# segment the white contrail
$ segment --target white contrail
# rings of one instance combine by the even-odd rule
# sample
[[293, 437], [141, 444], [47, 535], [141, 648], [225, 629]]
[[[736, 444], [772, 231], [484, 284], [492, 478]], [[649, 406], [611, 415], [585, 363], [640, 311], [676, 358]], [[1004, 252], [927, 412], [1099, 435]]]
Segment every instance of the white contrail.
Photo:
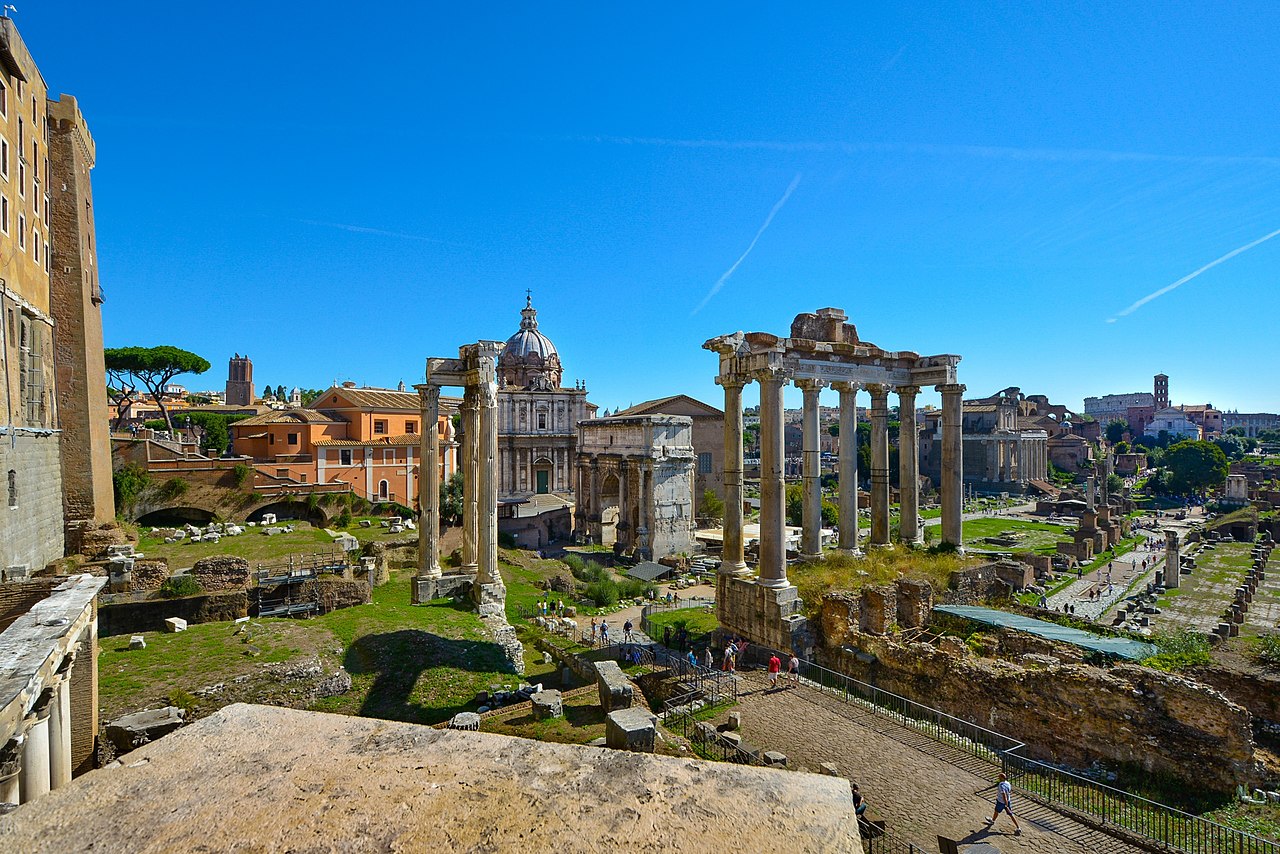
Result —
[[1107, 323], [1115, 323], [1118, 318], [1129, 315], [1146, 304], [1174, 290], [1205, 272], [1228, 260], [1280, 235], [1280, 228], [1260, 238], [1233, 250], [1178, 280], [1138, 300], [1120, 312], [1114, 317], [1108, 319]]
[[802, 173], [797, 173], [780, 199], [775, 203], [763, 223], [746, 249], [731, 266], [718, 279], [695, 309], [691, 312], [691, 316], [697, 314], [723, 287], [754, 248], [760, 238], [770, 225], [774, 218], [786, 203], [801, 181]]
[[294, 221], [304, 224], [338, 229], [354, 233], [375, 235], [447, 245], [457, 246], [462, 244], [426, 236], [395, 231], [359, 225], [306, 219], [295, 219]]

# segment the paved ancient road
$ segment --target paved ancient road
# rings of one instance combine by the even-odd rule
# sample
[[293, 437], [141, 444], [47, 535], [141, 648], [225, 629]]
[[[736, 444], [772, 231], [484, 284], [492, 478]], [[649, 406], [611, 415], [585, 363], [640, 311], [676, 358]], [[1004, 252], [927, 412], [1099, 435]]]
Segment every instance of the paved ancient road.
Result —
[[1022, 835], [1015, 835], [1008, 819], [1002, 815], [994, 830], [987, 830], [983, 820], [991, 816], [996, 767], [877, 715], [810, 688], [767, 691], [764, 674], [753, 672], [747, 675], [747, 692], [739, 701], [744, 740], [758, 747], [783, 751], [792, 766], [816, 771], [821, 763], [834, 762], [841, 774], [858, 783], [873, 809], [887, 821], [890, 834], [933, 851], [939, 834], [967, 843], [988, 841], [1005, 854], [1138, 854], [1140, 850], [1015, 795], [1014, 809], [1022, 826]]

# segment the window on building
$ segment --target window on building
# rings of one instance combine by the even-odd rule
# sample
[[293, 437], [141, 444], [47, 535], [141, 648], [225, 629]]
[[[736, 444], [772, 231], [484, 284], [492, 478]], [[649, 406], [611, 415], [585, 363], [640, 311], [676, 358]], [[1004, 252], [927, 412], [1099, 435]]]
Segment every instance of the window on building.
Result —
[[37, 229], [33, 229], [32, 236], [32, 245], [33, 259], [36, 263], [40, 263], [40, 237]]
[[274, 434], [269, 434], [268, 437], [269, 441], [269, 445], [274, 445], [274, 441], [275, 439]]
[[18, 119], [18, 142], [19, 150], [21, 151], [25, 144], [25, 133], [24, 129], [25, 127], [23, 118], [20, 116]]
[[299, 433], [289, 433], [287, 437], [288, 444], [293, 445], [299, 444]]
[[18, 193], [19, 197], [24, 198], [26, 197], [26, 165], [19, 161], [18, 168]]
[[353, 463], [353, 453], [351, 449], [340, 449], [340, 464], [344, 466], [351, 466]]
[[8, 118], [8, 88], [4, 81], [0, 79], [0, 117]]
[[396, 461], [396, 450], [389, 448], [383, 450], [383, 460], [384, 464], [394, 464]]
[[373, 423], [373, 433], [379, 435], [385, 435], [387, 432], [388, 421], [384, 420], [375, 420]]
[[5, 235], [9, 235], [10, 231], [10, 203], [8, 197], [4, 196], [0, 196], [0, 231]]
[[289, 478], [290, 470], [286, 468], [280, 468], [276, 470], [277, 478], [287, 479]]
[[708, 453], [699, 453], [697, 456], [697, 470], [699, 474], [710, 474], [712, 471], [712, 454]]
[[380, 480], [378, 488], [378, 499], [382, 501], [388, 500], [389, 496], [389, 483], [385, 480]]
[[46, 273], [51, 272], [51, 261], [48, 242], [47, 241], [43, 243], [45, 269]]
[[537, 414], [537, 426], [539, 430], [543, 430], [547, 429], [548, 419], [547, 411], [539, 411]]
[[411, 421], [406, 421], [405, 428], [406, 434], [416, 434], [418, 431], [418, 426], [416, 421], [409, 420]]
[[7, 479], [8, 485], [8, 506], [15, 509], [18, 505], [18, 501], [16, 475], [16, 470], [12, 469], [8, 471]]
[[0, 174], [4, 179], [8, 180], [10, 175], [10, 168], [9, 163], [10, 159], [9, 152], [9, 144], [7, 140], [0, 136]]
[[19, 214], [18, 221], [18, 237], [19, 249], [25, 251], [26, 247], [26, 219], [25, 214]]
[[300, 482], [304, 483], [308, 482], [308, 475], [305, 473], [300, 473], [299, 478]]

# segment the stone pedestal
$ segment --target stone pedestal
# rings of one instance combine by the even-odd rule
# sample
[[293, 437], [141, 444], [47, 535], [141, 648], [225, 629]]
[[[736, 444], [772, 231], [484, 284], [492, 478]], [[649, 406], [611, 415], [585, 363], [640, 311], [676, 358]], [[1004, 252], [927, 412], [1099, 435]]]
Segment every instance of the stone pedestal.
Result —
[[530, 697], [532, 714], [535, 720], [544, 720], [563, 716], [563, 705], [561, 691], [549, 689], [535, 693]]
[[629, 679], [616, 662], [606, 661], [596, 664], [598, 690], [601, 707], [607, 712], [630, 708], [633, 702], [633, 686]]
[[749, 579], [720, 577], [717, 581], [716, 613], [722, 635], [737, 635], [762, 646], [782, 651], [795, 651], [803, 653], [810, 645], [807, 622], [801, 613], [802, 605], [797, 589], [791, 585], [781, 588], [768, 587]]
[[653, 752], [655, 747], [657, 720], [656, 716], [642, 707], [632, 707], [609, 712], [606, 722], [606, 743], [609, 748], [639, 752]]

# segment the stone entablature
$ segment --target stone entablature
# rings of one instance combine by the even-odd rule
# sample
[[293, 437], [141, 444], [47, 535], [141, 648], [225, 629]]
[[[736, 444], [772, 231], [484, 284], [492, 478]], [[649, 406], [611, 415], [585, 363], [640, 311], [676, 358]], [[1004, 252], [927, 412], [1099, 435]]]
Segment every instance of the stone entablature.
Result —
[[[717, 381], [725, 390], [725, 518], [721, 572], [735, 577], [724, 585], [754, 584], [780, 592], [792, 588], [786, 576], [783, 385], [790, 381], [803, 390], [802, 475], [804, 492], [801, 557], [818, 557], [821, 553], [821, 498], [818, 394], [828, 384], [840, 392], [840, 436], [856, 437], [856, 395], [864, 386], [871, 396], [871, 545], [890, 545], [889, 443], [888, 439], [889, 393], [898, 393], [900, 414], [900, 539], [907, 544], [921, 543], [919, 519], [919, 433], [916, 398], [922, 386], [933, 385], [942, 393], [941, 492], [943, 542], [962, 547], [962, 397], [965, 387], [957, 382], [958, 355], [921, 356], [911, 351], [888, 351], [861, 340], [841, 309], [826, 308], [796, 316], [787, 339], [764, 332], [739, 332], [710, 339], [702, 346], [720, 355]], [[761, 499], [759, 577], [752, 582], [746, 566], [742, 531], [743, 431], [741, 389], [752, 380], [760, 383]], [[839, 548], [852, 554], [858, 547], [856, 441], [841, 441], [839, 464]], [[731, 604], [744, 597], [720, 595], [716, 606], [722, 627], [737, 631], [750, 615], [731, 611]], [[786, 618], [793, 606], [779, 599], [777, 613]]]
[[692, 419], [686, 416], [649, 415], [641, 416], [620, 416], [584, 421], [579, 424], [577, 467], [579, 501], [574, 518], [579, 540], [615, 545], [615, 550], [649, 560], [694, 551], [694, 450], [692, 444]]

